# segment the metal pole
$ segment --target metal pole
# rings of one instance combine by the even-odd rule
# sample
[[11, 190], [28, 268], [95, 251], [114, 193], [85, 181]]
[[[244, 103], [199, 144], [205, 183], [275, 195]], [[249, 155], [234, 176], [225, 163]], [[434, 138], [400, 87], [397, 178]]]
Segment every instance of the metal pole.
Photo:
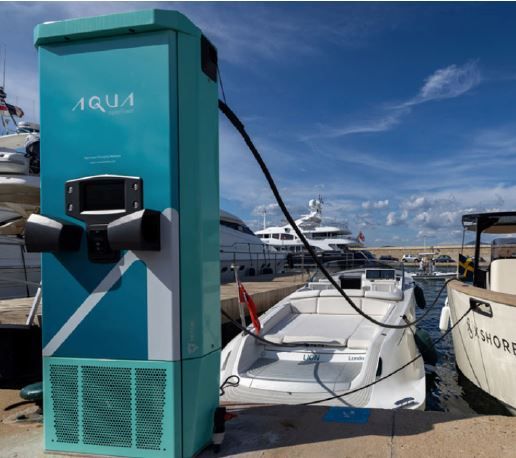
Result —
[[19, 245], [21, 250], [21, 254], [23, 266], [25, 283], [26, 293], [26, 297], [30, 297], [30, 293], [28, 283], [28, 279], [26, 263], [24, 253], [24, 247], [23, 245]]
[[41, 302], [41, 283], [38, 288], [32, 304], [31, 309], [28, 316], [26, 321], [26, 325], [32, 325], [37, 312], [39, 306]]
[[474, 269], [473, 282], [473, 286], [480, 286], [479, 275], [479, 267], [480, 249], [481, 237], [483, 226], [481, 223], [481, 219], [477, 218], [476, 236], [475, 241], [475, 254]]
[[[232, 268], [234, 272], [237, 291], [237, 298], [239, 306], [239, 312], [242, 326], [247, 328], [247, 325], [245, 319], [245, 314], [243, 306], [243, 304], [240, 300], [240, 291], [239, 287], [238, 270], [239, 266], [232, 264], [231, 267]], [[242, 335], [245, 335], [245, 332], [242, 331]]]

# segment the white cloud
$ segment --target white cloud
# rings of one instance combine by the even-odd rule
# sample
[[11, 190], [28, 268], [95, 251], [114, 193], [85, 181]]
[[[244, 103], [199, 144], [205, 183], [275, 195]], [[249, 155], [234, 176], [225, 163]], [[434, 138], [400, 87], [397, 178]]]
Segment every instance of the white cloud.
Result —
[[319, 124], [319, 132], [309, 135], [303, 135], [302, 137], [304, 140], [323, 137], [324, 138], [337, 138], [352, 134], [381, 132], [390, 130], [400, 123], [403, 115], [407, 113], [410, 110], [398, 108], [394, 110], [386, 113], [383, 113], [377, 117], [368, 118], [358, 121], [354, 121], [350, 124], [339, 126], [332, 126]]
[[392, 129], [401, 123], [403, 117], [411, 113], [413, 106], [434, 100], [447, 99], [457, 97], [469, 91], [481, 83], [482, 79], [480, 70], [477, 61], [470, 61], [461, 66], [454, 64], [436, 71], [425, 79], [424, 83], [417, 95], [402, 103], [388, 107], [379, 116], [364, 119], [360, 121], [354, 121], [340, 126], [319, 125], [319, 131], [310, 136], [303, 136], [304, 140], [315, 138], [335, 138], [358, 133], [371, 133], [387, 131]]
[[367, 209], [383, 209], [388, 207], [389, 205], [389, 201], [390, 200], [386, 199], [385, 200], [371, 201], [365, 201], [361, 203], [362, 208]]
[[406, 210], [402, 210], [399, 214], [393, 211], [388, 213], [385, 224], [388, 226], [395, 226], [403, 224], [407, 221], [408, 217], [408, 213]]
[[479, 84], [482, 80], [477, 61], [471, 61], [461, 66], [454, 64], [436, 71], [425, 80], [425, 83], [416, 97], [404, 104], [405, 106], [417, 104], [434, 100], [452, 98], [457, 97], [467, 92]]
[[427, 208], [429, 206], [429, 202], [427, 198], [423, 196], [411, 196], [410, 198], [401, 202], [400, 207], [407, 210], [415, 210], [423, 208]]

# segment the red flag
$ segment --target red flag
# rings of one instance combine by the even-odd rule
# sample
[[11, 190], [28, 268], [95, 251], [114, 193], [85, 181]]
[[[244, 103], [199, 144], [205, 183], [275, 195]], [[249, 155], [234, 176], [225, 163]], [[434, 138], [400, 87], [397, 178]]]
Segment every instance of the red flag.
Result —
[[9, 114], [9, 111], [7, 105], [4, 100], [0, 98], [0, 115]]
[[361, 231], [358, 236], [357, 238], [359, 238], [357, 239], [363, 242], [365, 241], [365, 236], [363, 232]]
[[256, 306], [251, 296], [247, 292], [244, 287], [242, 283], [239, 282], [238, 286], [239, 292], [239, 299], [241, 303], [245, 303], [248, 309], [251, 320], [257, 334], [259, 334], [261, 329], [261, 325], [257, 313]]

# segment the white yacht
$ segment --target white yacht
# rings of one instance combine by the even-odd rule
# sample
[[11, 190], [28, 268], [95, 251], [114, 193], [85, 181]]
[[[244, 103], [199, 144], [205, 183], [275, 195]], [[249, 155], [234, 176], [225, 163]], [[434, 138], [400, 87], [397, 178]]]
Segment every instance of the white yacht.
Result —
[[516, 414], [516, 390], [514, 384], [516, 377], [516, 291], [516, 238], [510, 238], [506, 235], [516, 233], [516, 212], [500, 212], [463, 215], [462, 222], [465, 230], [476, 231], [475, 259], [480, 259], [481, 234], [501, 234], [506, 236], [491, 241], [491, 260], [488, 268], [483, 268], [476, 263], [473, 268], [473, 283], [454, 281], [448, 284], [448, 299], [441, 315], [441, 331], [447, 329], [449, 321], [453, 326], [469, 310], [468, 314], [452, 331], [453, 341], [457, 365], [462, 374], [480, 389], [502, 402], [512, 414]]
[[[16, 118], [22, 118], [24, 114], [22, 109], [6, 102], [6, 95], [4, 89], [0, 86], [0, 120], [4, 130], [4, 134], [0, 136], [0, 211], [3, 211], [0, 223], [0, 235], [19, 235], [23, 230], [25, 221], [31, 214], [39, 209], [40, 180], [39, 175], [39, 124], [22, 121], [16, 122]], [[10, 131], [10, 122], [16, 127], [15, 131]]]
[[[233, 374], [239, 377], [239, 385], [225, 387], [222, 399], [229, 402], [294, 404], [309, 403], [348, 392], [372, 383], [412, 360], [418, 353], [414, 337], [415, 329], [388, 329], [374, 324], [359, 315], [325, 278], [316, 279], [287, 297], [260, 316], [261, 327], [260, 336], [271, 343], [260, 341], [249, 335], [240, 333], [223, 350], [221, 360], [221, 383]], [[404, 317], [411, 321], [415, 318], [416, 302], [413, 279], [401, 269], [384, 266], [333, 272], [332, 275], [360, 309], [381, 322], [393, 324], [405, 324]], [[363, 390], [327, 401], [322, 404], [358, 407], [424, 409], [426, 395], [424, 362], [420, 357], [401, 371]]]
[[221, 209], [220, 216], [220, 252], [221, 282], [235, 281], [235, 274], [231, 266], [238, 266], [238, 275], [240, 279], [261, 277], [266, 278], [271, 278], [278, 273], [283, 272], [286, 255], [280, 252], [272, 246], [263, 243], [246, 225], [240, 218]]
[[[309, 201], [310, 213], [303, 216], [296, 221], [296, 225], [300, 228], [312, 247], [318, 252], [339, 252], [347, 249], [351, 247], [359, 247], [363, 246], [363, 235], [361, 234], [357, 237], [353, 237], [346, 224], [343, 224], [339, 227], [335, 226], [322, 226], [322, 202], [318, 199], [313, 199]], [[277, 250], [293, 253], [299, 253], [304, 252], [303, 244], [290, 225], [267, 227], [261, 230], [256, 231], [256, 235], [262, 239], [264, 243], [274, 246]]]
[[[27, 218], [34, 212], [39, 211], [40, 193], [39, 166], [39, 124], [15, 120], [23, 116], [23, 111], [18, 107], [8, 104], [5, 100], [6, 96], [4, 90], [0, 87], [0, 120], [5, 134], [0, 136], [0, 299], [34, 295], [40, 280], [40, 264], [39, 255], [26, 252], [22, 236]], [[17, 127], [10, 132], [10, 125]]]

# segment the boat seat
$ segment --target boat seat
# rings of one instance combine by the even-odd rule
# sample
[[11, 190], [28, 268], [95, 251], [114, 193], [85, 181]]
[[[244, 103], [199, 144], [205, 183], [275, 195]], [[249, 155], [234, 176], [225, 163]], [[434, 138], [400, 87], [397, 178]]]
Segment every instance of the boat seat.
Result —
[[[353, 308], [341, 294], [334, 290], [330, 291], [322, 291], [317, 303], [317, 313], [320, 314], [347, 315], [357, 315], [357, 312]], [[354, 304], [360, 308], [362, 299], [359, 297], [353, 297], [352, 300]]]
[[294, 300], [314, 297], [318, 297], [322, 291], [318, 290], [304, 290], [302, 291], [297, 291], [293, 293], [290, 295], [290, 299]]
[[[343, 297], [337, 290], [333, 289], [329, 290], [324, 290], [320, 292], [320, 297], [337, 297], [341, 298]], [[364, 295], [364, 291], [362, 290], [351, 290], [345, 289], [344, 291], [348, 296], [357, 297], [363, 297]]]
[[362, 299], [362, 311], [368, 315], [376, 316], [380, 316], [382, 318], [388, 314], [393, 307], [393, 304], [388, 303], [372, 299]]
[[345, 347], [347, 342], [347, 338], [326, 337], [322, 336], [297, 336], [287, 335], [283, 337], [282, 343], [289, 343], [293, 344], [298, 343], [302, 343], [304, 342], [314, 344], [323, 344], [329, 346], [340, 346]]
[[[374, 339], [381, 330], [380, 327], [364, 320], [364, 321], [354, 332], [349, 338], [346, 346], [350, 349], [363, 350], [367, 350], [369, 346]], [[382, 320], [382, 316], [374, 316], [372, 317], [378, 320]]]
[[492, 291], [509, 294], [516, 294], [516, 259], [496, 259], [491, 262], [489, 278], [491, 292]]
[[283, 340], [284, 336], [279, 334], [266, 334], [268, 335], [264, 336], [267, 340], [273, 343], [279, 344], [283, 343]]
[[401, 289], [397, 288], [395, 290], [389, 291], [370, 290], [365, 292], [364, 295], [367, 298], [374, 298], [386, 300], [401, 301], [403, 298], [403, 293]]
[[291, 315], [275, 325], [269, 332], [263, 334], [263, 337], [275, 343], [304, 343], [321, 344], [331, 346], [346, 346], [348, 337], [352, 335], [363, 319], [359, 316], [306, 314], [291, 314]]
[[290, 302], [292, 313], [303, 314], [312, 314], [316, 313], [317, 303], [317, 299], [319, 295], [320, 291], [301, 291], [295, 293], [290, 296]]

